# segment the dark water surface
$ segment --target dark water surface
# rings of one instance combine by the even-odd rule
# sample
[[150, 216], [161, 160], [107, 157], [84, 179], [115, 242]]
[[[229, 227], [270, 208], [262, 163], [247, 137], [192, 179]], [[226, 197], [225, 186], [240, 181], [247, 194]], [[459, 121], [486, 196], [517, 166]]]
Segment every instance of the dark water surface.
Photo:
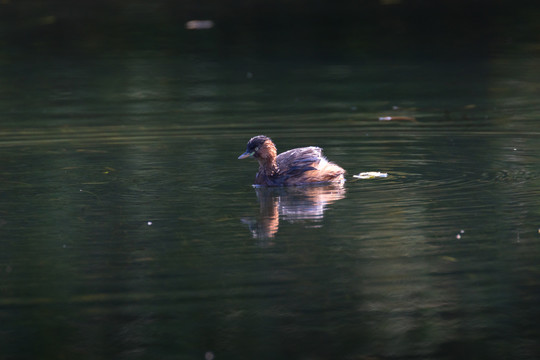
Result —
[[[487, 60], [415, 62], [335, 62], [232, 60], [216, 60], [205, 56], [177, 57], [136, 54], [130, 57], [87, 59], [55, 58], [12, 62], [4, 60], [0, 73], [0, 358], [5, 359], [336, 359], [431, 358], [534, 359], [540, 357], [540, 125], [540, 69], [535, 61], [509, 56]], [[328, 157], [348, 170], [346, 186], [264, 190], [251, 188], [257, 163], [237, 160], [249, 137], [260, 134], [271, 136], [281, 151], [297, 146], [320, 145]], [[387, 179], [357, 180], [351, 176], [363, 171], [387, 171]], [[390, 115], [402, 120], [379, 121]]]

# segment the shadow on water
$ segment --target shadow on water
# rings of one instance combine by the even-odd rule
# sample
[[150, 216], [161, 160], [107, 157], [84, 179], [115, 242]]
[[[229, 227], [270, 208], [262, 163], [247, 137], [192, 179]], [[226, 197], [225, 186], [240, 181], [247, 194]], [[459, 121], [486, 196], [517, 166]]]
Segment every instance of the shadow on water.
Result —
[[251, 233], [254, 238], [262, 240], [270, 239], [274, 238], [279, 229], [280, 220], [295, 223], [301, 223], [307, 227], [313, 227], [322, 226], [322, 221], [328, 206], [339, 200], [344, 198], [346, 191], [344, 185], [339, 185], [336, 185], [275, 188], [256, 187], [255, 190], [260, 207], [260, 211], [257, 218], [242, 218], [242, 222], [248, 225]]

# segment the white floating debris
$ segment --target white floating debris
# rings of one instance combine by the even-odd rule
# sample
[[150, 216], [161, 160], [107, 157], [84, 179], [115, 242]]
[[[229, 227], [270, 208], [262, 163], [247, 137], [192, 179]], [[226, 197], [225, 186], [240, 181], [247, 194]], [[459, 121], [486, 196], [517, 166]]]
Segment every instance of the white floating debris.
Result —
[[186, 29], [191, 30], [201, 30], [210, 29], [214, 27], [214, 22], [211, 20], [193, 20], [186, 22], [185, 27]]
[[149, 220], [147, 223], [148, 226], [151, 226], [152, 224], [151, 220], [150, 222]]
[[416, 122], [416, 120], [414, 117], [406, 116], [384, 116], [377, 119], [380, 121], [407, 121]]
[[353, 177], [360, 179], [366, 179], [381, 178], [385, 178], [389, 175], [387, 173], [377, 172], [362, 172], [357, 175], [353, 175]]

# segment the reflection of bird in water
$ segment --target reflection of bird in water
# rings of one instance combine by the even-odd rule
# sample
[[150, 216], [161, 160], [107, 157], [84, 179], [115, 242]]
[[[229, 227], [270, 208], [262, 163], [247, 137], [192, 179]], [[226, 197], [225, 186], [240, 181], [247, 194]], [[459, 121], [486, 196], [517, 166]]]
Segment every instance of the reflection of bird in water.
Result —
[[322, 149], [317, 147], [306, 147], [293, 149], [277, 155], [277, 151], [275, 146], [271, 139], [263, 135], [259, 135], [250, 139], [245, 152], [239, 156], [240, 160], [251, 156], [259, 161], [259, 170], [256, 176], [255, 185], [270, 186], [285, 186], [330, 183], [344, 183], [344, 178], [345, 170], [333, 163], [328, 161], [322, 154]]
[[323, 218], [327, 206], [345, 197], [345, 187], [341, 184], [331, 184], [333, 185], [303, 187], [283, 188], [273, 188], [259, 187], [255, 189], [260, 206], [260, 213], [257, 219], [242, 219], [242, 222], [247, 223], [254, 238], [273, 238], [278, 231], [280, 219], [291, 222], [306, 221], [312, 223], [320, 222]]

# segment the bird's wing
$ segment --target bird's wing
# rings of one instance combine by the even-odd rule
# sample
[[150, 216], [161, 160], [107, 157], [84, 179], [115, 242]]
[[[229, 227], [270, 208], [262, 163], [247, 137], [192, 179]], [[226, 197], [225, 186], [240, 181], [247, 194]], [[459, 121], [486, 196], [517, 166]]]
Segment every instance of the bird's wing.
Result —
[[322, 149], [318, 147], [308, 147], [298, 148], [287, 151], [278, 155], [276, 159], [279, 169], [281, 175], [293, 176], [302, 174], [303, 172], [317, 169], [312, 165], [316, 165], [322, 158]]

